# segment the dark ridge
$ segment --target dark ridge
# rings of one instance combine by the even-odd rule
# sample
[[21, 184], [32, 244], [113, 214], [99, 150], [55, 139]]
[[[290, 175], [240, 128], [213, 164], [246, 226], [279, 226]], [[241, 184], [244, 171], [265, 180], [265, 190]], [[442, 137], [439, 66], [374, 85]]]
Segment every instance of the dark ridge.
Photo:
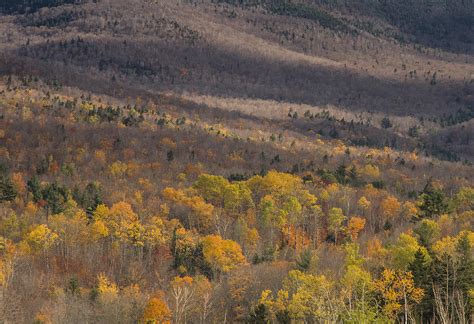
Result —
[[[86, 2], [85, 0], [2, 0], [0, 3], [0, 13], [11, 14], [21, 14], [33, 12], [45, 7], [53, 7], [62, 5], [67, 4], [80, 4]], [[96, 2], [98, 0], [93, 0]]]

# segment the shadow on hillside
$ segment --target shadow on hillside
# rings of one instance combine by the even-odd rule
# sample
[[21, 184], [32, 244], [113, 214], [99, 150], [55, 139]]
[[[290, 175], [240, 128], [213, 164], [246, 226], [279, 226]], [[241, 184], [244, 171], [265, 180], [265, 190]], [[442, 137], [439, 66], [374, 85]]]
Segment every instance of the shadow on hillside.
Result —
[[41, 63], [51, 76], [82, 89], [87, 88], [87, 82], [81, 82], [80, 77], [68, 81], [68, 69], [72, 69], [109, 82], [117, 80], [140, 84], [154, 90], [188, 91], [206, 95], [241, 98], [256, 98], [308, 104], [321, 107], [331, 105], [353, 111], [370, 111], [396, 115], [433, 114], [449, 113], [458, 110], [462, 105], [456, 101], [462, 94], [462, 84], [444, 82], [432, 85], [424, 80], [418, 81], [399, 82], [351, 72], [343, 68], [334, 68], [301, 62], [286, 60], [272, 60], [255, 53], [245, 53], [207, 45], [183, 45], [175, 42], [157, 41], [120, 40], [113, 38], [97, 40], [87, 40], [43, 43], [38, 45], [23, 47], [13, 54], [18, 62], [28, 60], [38, 67]]

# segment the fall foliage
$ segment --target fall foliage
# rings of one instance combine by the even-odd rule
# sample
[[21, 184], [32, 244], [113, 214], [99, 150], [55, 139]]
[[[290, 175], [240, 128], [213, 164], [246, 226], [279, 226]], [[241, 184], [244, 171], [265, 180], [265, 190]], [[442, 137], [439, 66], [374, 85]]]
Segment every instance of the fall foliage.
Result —
[[474, 206], [473, 129], [474, 107], [472, 1], [419, 1], [153, 0], [0, 0], [0, 273], [0, 323], [444, 323], [472, 323], [474, 314]]

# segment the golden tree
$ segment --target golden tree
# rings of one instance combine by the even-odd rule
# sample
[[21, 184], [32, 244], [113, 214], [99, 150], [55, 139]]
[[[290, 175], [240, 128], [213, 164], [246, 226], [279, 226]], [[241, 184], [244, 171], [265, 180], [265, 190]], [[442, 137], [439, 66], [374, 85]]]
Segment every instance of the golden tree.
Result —
[[210, 264], [213, 269], [219, 273], [225, 273], [238, 267], [246, 263], [245, 257], [242, 253], [241, 247], [235, 241], [222, 239], [219, 235], [209, 235], [202, 239], [204, 259]]
[[171, 323], [172, 315], [170, 310], [165, 302], [162, 300], [163, 294], [159, 294], [159, 295], [151, 298], [148, 302], [144, 310], [143, 321], [147, 324], [165, 324]]
[[348, 231], [352, 241], [356, 241], [360, 231], [363, 230], [367, 219], [363, 218], [354, 216], [349, 219], [347, 226], [347, 231]]
[[383, 310], [386, 316], [394, 320], [402, 310], [404, 317], [404, 323], [408, 323], [410, 307], [413, 304], [418, 304], [422, 299], [424, 295], [424, 290], [415, 286], [412, 273], [403, 271], [396, 271], [389, 269], [385, 269], [382, 273], [381, 278], [374, 282], [374, 288], [380, 295], [383, 302]]

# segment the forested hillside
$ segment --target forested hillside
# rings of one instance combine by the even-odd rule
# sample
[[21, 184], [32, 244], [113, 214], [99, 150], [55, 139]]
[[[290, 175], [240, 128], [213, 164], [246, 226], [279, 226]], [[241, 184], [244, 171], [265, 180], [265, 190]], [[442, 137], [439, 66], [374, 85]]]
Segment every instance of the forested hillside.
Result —
[[148, 0], [52, 1], [2, 1], [0, 13], [0, 323], [472, 323], [474, 307], [474, 100], [473, 1], [367, 1]]
[[33, 12], [45, 7], [52, 7], [59, 6], [65, 4], [78, 4], [86, 1], [80, 0], [4, 0], [0, 5], [0, 12], [7, 13], [20, 13]]

